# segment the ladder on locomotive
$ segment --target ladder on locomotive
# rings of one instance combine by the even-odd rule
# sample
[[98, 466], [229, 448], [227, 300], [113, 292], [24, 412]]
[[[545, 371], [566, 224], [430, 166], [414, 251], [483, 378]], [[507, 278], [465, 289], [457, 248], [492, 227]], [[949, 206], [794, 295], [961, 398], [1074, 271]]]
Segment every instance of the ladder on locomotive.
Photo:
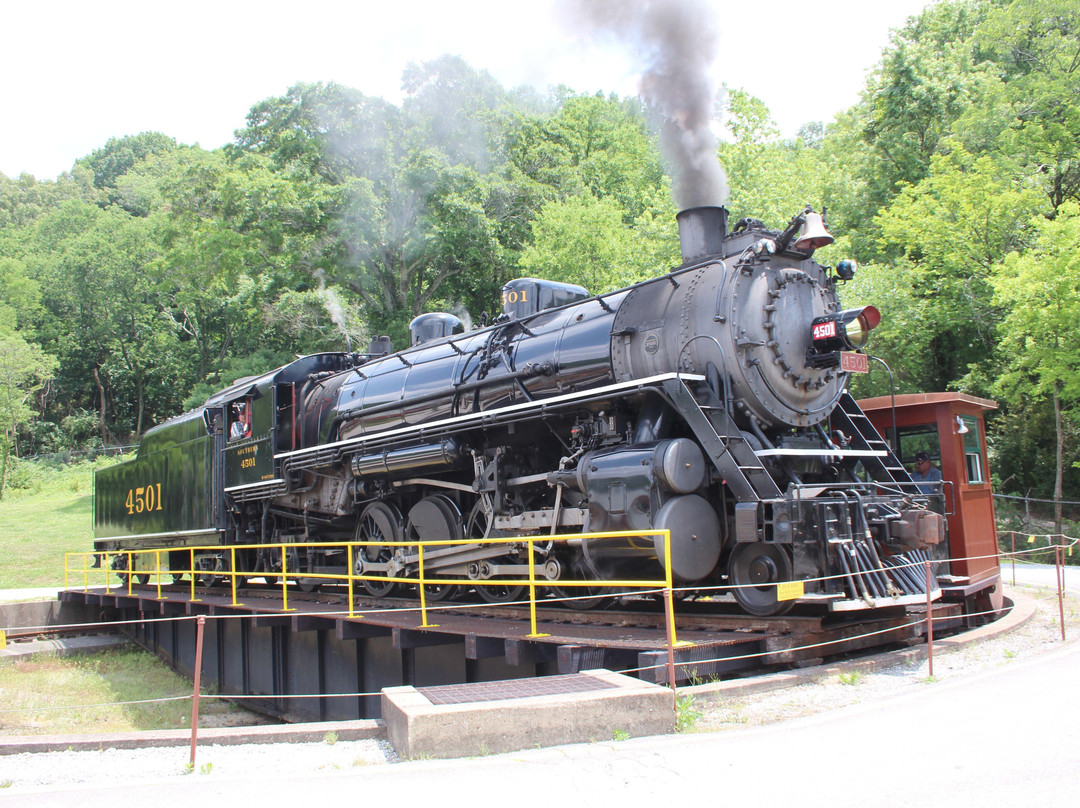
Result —
[[899, 483], [914, 484], [910, 474], [899, 461], [887, 443], [849, 393], [843, 392], [831, 417], [832, 427], [841, 431], [850, 438], [851, 448], [859, 450], [874, 450], [887, 452], [884, 456], [867, 456], [860, 459], [870, 478], [879, 483]]
[[692, 388], [682, 378], [666, 380], [663, 384], [665, 391], [685, 419], [717, 470], [722, 474], [727, 485], [739, 502], [754, 502], [782, 497], [782, 493], [772, 476], [764, 466], [718, 397], [705, 382], [696, 382]]

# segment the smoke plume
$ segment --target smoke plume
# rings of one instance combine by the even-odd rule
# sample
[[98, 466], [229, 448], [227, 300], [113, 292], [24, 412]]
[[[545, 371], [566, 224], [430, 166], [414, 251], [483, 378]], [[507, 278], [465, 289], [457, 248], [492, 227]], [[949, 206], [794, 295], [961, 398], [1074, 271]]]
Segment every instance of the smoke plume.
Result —
[[334, 289], [327, 286], [324, 271], [320, 268], [313, 273], [319, 284], [318, 295], [325, 309], [333, 322], [339, 329], [351, 351], [351, 339], [348, 331], [346, 315], [344, 308]]
[[719, 31], [711, 8], [705, 0], [563, 0], [569, 19], [592, 33], [613, 35], [642, 61], [642, 72], [639, 88], [640, 98], [663, 116], [662, 145], [673, 174], [675, 203], [681, 208], [721, 204], [727, 200], [728, 190], [726, 175], [717, 158], [715, 136], [711, 128], [715, 102], [715, 89], [708, 72], [719, 50]]

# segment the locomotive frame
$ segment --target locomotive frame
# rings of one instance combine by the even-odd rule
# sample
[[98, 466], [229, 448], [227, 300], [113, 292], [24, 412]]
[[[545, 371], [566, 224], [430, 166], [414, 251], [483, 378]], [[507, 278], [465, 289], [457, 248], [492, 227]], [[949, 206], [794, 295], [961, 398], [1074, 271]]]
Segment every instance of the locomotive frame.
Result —
[[[925, 589], [904, 570], [931, 557], [947, 573], [944, 503], [922, 493], [848, 393], [843, 355], [859, 349], [880, 317], [874, 308], [841, 310], [835, 287], [852, 273], [851, 265], [826, 268], [811, 260], [815, 249], [832, 241], [819, 217], [807, 208], [781, 233], [744, 219], [729, 234], [725, 209], [708, 207], [679, 214], [685, 263], [668, 274], [595, 297], [579, 287], [532, 279], [515, 280], [504, 289], [504, 314], [488, 327], [464, 333], [448, 314], [426, 315], [414, 321], [415, 345], [395, 353], [382, 338], [366, 354], [326, 353], [304, 357], [262, 376], [240, 380], [195, 409], [147, 432], [135, 460], [99, 472], [95, 484], [95, 550], [168, 549], [172, 570], [188, 568], [186, 547], [363, 540], [377, 545], [357, 558], [356, 573], [394, 578], [416, 575], [417, 552], [394, 543], [456, 540], [461, 544], [424, 555], [426, 575], [482, 581], [506, 579], [506, 586], [476, 586], [485, 600], [513, 601], [529, 571], [522, 546], [477, 544], [469, 538], [610, 530], [670, 529], [673, 578], [686, 590], [729, 585], [741, 608], [756, 615], [780, 614], [798, 601], [839, 611], [926, 602]], [[661, 540], [611, 539], [542, 545], [534, 574], [556, 588], [560, 578], [626, 578], [657, 570], [665, 555]], [[280, 551], [255, 547], [240, 554], [237, 571], [256, 576], [287, 569], [314, 574], [344, 572], [345, 549], [319, 548], [282, 559]], [[195, 564], [209, 582], [227, 569], [230, 553], [201, 550]], [[389, 595], [396, 584], [372, 579], [365, 583], [371, 596]], [[794, 581], [798, 597], [781, 600], [776, 587]], [[450, 597], [455, 588], [432, 586], [428, 597]]]

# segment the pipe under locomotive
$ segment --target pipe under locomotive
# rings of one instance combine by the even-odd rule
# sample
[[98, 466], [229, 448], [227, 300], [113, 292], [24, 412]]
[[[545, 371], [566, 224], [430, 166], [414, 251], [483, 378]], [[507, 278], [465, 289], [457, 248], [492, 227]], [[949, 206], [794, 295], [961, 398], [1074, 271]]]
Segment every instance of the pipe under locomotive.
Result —
[[[158, 547], [360, 540], [374, 543], [355, 560], [357, 573], [404, 579], [417, 573], [417, 550], [394, 543], [454, 540], [457, 544], [424, 551], [425, 577], [509, 583], [475, 588], [487, 600], [515, 600], [529, 571], [523, 545], [469, 542], [483, 537], [669, 529], [672, 573], [681, 588], [730, 586], [740, 606], [754, 614], [778, 614], [800, 600], [849, 610], [925, 600], [925, 585], [907, 566], [946, 555], [945, 520], [917, 487], [846, 391], [845, 359], [860, 348], [880, 318], [874, 307], [841, 310], [836, 285], [852, 276], [849, 262], [830, 269], [812, 260], [814, 249], [832, 241], [819, 216], [808, 209], [780, 233], [744, 219], [729, 233], [724, 208], [699, 208], [679, 214], [684, 263], [669, 274], [598, 297], [579, 287], [525, 278], [504, 287], [503, 314], [491, 325], [466, 333], [450, 314], [423, 315], [414, 322], [414, 346], [395, 353], [377, 339], [368, 354], [318, 354], [232, 386], [195, 411], [147, 432], [136, 461], [98, 473], [95, 512], [97, 550]], [[536, 577], [556, 588], [560, 579], [658, 577], [664, 557], [662, 537], [537, 542]], [[345, 551], [321, 546], [285, 559], [288, 568], [312, 574], [344, 571]], [[255, 575], [281, 571], [281, 551], [255, 549], [239, 553], [238, 570]], [[209, 582], [227, 566], [226, 553], [202, 551], [198, 560]], [[373, 595], [389, 595], [398, 585], [377, 579], [364, 584]], [[455, 587], [431, 586], [428, 597], [451, 596]]]

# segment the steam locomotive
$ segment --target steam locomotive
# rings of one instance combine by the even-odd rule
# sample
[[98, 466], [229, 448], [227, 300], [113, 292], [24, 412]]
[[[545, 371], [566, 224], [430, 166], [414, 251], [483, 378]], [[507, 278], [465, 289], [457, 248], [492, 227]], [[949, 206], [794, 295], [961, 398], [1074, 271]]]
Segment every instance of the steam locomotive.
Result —
[[[259, 377], [241, 379], [194, 409], [145, 433], [136, 459], [99, 472], [95, 484], [95, 550], [108, 553], [142, 548], [166, 552], [114, 559], [124, 573], [142, 575], [163, 557], [173, 570], [194, 569], [205, 584], [221, 580], [235, 556], [238, 575], [271, 576], [285, 565], [302, 586], [315, 584], [314, 574], [345, 573], [347, 552], [332, 542], [369, 541], [353, 564], [371, 596], [388, 596], [417, 574], [420, 542], [453, 541], [424, 551], [424, 579], [476, 580], [475, 596], [492, 601], [517, 600], [530, 567], [525, 542], [481, 543], [486, 536], [536, 536], [533, 573], [552, 592], [561, 581], [660, 577], [666, 557], [663, 536], [544, 541], [553, 534], [668, 529], [672, 578], [686, 593], [727, 586], [743, 610], [756, 615], [780, 614], [799, 602], [850, 611], [926, 600], [925, 584], [907, 566], [947, 555], [946, 525], [845, 389], [880, 314], [873, 306], [842, 310], [836, 291], [856, 270], [849, 260], [828, 268], [812, 260], [814, 250], [832, 241], [822, 217], [808, 207], [779, 232], [746, 218], [730, 229], [724, 207], [686, 209], [678, 215], [684, 263], [667, 274], [600, 296], [573, 285], [523, 277], [504, 286], [502, 314], [489, 325], [466, 332], [458, 317], [434, 312], [412, 321], [412, 346], [394, 353], [387, 338], [376, 338], [367, 353], [323, 353], [304, 357]], [[462, 586], [427, 586], [429, 599], [460, 594]], [[235, 554], [218, 549], [228, 545], [251, 545]], [[285, 553], [272, 543], [302, 543]]]

